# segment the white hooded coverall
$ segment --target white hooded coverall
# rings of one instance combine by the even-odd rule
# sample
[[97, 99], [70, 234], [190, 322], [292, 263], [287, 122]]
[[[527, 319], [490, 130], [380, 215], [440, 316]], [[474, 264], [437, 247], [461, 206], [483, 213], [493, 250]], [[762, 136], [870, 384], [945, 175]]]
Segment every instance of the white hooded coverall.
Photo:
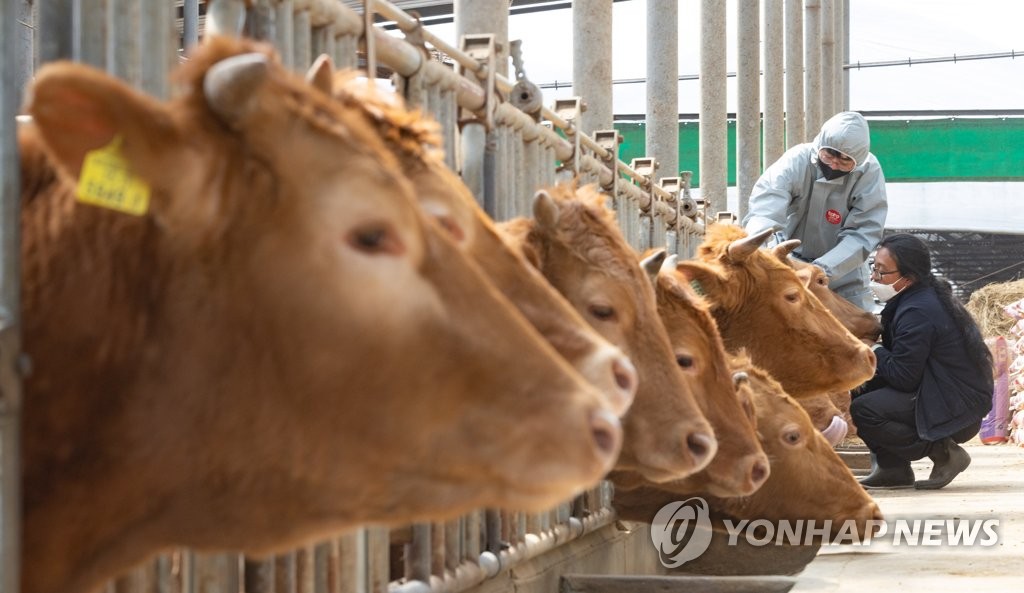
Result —
[[[780, 229], [785, 239], [799, 239], [801, 244], [793, 253], [796, 257], [822, 267], [830, 279], [830, 288], [864, 310], [871, 311], [875, 305], [868, 286], [869, 272], [865, 261], [881, 240], [887, 213], [887, 200], [884, 176], [879, 162], [869, 151], [870, 141], [867, 121], [857, 112], [842, 112], [829, 119], [813, 141], [795, 146], [787, 151], [760, 176], [751, 193], [748, 213], [742, 223], [750, 235], [766, 228]], [[818, 166], [818, 152], [823, 147], [833, 148], [853, 158], [857, 164], [850, 174], [828, 181]]]

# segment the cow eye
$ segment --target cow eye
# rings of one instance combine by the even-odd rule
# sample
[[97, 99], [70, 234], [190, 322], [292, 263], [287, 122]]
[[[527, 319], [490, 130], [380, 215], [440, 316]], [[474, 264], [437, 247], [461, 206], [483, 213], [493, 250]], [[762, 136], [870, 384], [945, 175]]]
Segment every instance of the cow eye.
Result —
[[798, 303], [800, 300], [800, 295], [799, 291], [793, 291], [787, 292], [784, 296], [785, 300], [790, 303]]
[[688, 369], [693, 367], [694, 363], [693, 357], [688, 354], [681, 353], [676, 355], [676, 361], [679, 367], [684, 369]]
[[828, 285], [828, 281], [826, 277], [819, 277], [818, 279], [817, 277], [817, 282], [819, 285], [826, 286]]
[[369, 254], [389, 254], [396, 255], [404, 251], [402, 243], [393, 229], [388, 224], [382, 223], [365, 225], [350, 232], [347, 238], [348, 244], [359, 251]]
[[599, 320], [605, 321], [614, 319], [616, 314], [613, 307], [605, 305], [598, 305], [590, 305], [588, 309], [589, 313], [594, 317]]
[[795, 446], [799, 444], [801, 440], [801, 433], [799, 429], [795, 427], [784, 429], [781, 436], [784, 444], [788, 446]]

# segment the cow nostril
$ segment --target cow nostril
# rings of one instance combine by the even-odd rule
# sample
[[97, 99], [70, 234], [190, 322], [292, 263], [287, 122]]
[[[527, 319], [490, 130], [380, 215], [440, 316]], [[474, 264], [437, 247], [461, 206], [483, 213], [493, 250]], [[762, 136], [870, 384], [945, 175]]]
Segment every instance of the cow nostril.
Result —
[[592, 414], [590, 423], [592, 436], [595, 444], [599, 452], [603, 455], [610, 457], [617, 455], [621, 441], [621, 429], [620, 424], [616, 416], [604, 410], [598, 410]]
[[686, 442], [687, 446], [697, 465], [700, 466], [704, 465], [711, 457], [717, 448], [716, 440], [711, 436], [703, 433], [692, 433], [687, 436]]
[[635, 369], [632, 364], [628, 359], [623, 357], [615, 360], [612, 369], [616, 384], [622, 391], [631, 395], [635, 392], [637, 382]]
[[755, 485], [759, 485], [766, 480], [770, 472], [768, 464], [763, 460], [760, 459], [756, 460], [751, 469], [750, 476], [751, 482]]

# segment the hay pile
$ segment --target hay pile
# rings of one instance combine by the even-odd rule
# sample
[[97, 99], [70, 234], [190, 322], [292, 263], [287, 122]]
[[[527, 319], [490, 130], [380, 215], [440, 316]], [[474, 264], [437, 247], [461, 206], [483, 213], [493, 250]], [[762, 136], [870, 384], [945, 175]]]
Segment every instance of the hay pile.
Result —
[[990, 284], [972, 293], [971, 297], [966, 307], [978, 324], [984, 337], [1006, 336], [1017, 321], [1004, 313], [1003, 308], [1024, 298], [1024, 279], [1008, 282]]

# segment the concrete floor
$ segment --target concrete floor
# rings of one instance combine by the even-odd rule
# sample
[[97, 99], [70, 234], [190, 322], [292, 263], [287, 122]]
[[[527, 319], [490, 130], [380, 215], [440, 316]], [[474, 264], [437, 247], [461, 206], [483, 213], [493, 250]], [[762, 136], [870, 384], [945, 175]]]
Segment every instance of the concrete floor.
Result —
[[[945, 488], [937, 491], [893, 490], [871, 492], [888, 521], [923, 519], [998, 519], [998, 543], [990, 546], [924, 546], [894, 545], [891, 534], [875, 540], [868, 546], [836, 545], [825, 546], [799, 576], [793, 592], [842, 592], [887, 591], [939, 593], [943, 592], [1018, 591], [1024, 589], [1024, 449], [1009, 445], [984, 446], [977, 441], [965, 445], [973, 459], [970, 467]], [[928, 459], [912, 464], [918, 479], [927, 478], [932, 463]]]

